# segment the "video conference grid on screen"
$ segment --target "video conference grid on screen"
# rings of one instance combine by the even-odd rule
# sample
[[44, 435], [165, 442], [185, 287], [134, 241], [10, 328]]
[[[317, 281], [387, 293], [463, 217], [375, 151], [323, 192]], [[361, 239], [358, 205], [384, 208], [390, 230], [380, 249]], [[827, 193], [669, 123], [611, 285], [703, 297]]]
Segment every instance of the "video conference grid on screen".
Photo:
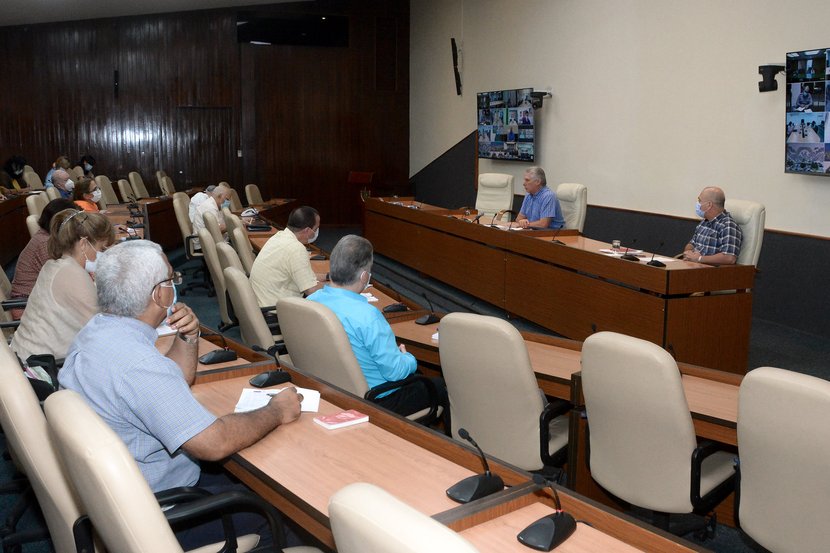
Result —
[[525, 161], [535, 161], [534, 111], [531, 104], [532, 88], [477, 93], [478, 154], [479, 158]]
[[830, 48], [787, 53], [786, 72], [786, 92], [787, 96], [785, 172], [830, 176], [830, 145], [825, 134], [828, 115], [828, 99], [830, 95]]

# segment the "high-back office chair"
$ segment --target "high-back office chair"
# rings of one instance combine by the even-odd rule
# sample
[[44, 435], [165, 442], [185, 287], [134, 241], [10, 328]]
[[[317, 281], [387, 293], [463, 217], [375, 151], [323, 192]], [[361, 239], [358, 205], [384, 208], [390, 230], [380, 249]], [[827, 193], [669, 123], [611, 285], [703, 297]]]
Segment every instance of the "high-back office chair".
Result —
[[203, 218], [205, 226], [213, 240], [216, 243], [226, 241], [221, 230], [216, 216], [212, 213], [208, 212], [203, 214]]
[[175, 186], [172, 180], [168, 175], [163, 175], [159, 183], [160, 191], [163, 196], [172, 196], [176, 191]]
[[44, 184], [38, 174], [34, 171], [32, 167], [28, 165], [24, 165], [24, 171], [22, 177], [23, 181], [25, 182], [27, 187], [35, 190], [39, 190], [44, 188]]
[[55, 187], [54, 186], [52, 187], [46, 188], [46, 194], [49, 201], [60, 198], [60, 194], [59, 190]]
[[[371, 401], [385, 391], [396, 389], [404, 385], [422, 385], [419, 380], [426, 380], [423, 384], [431, 388], [432, 382], [419, 375], [412, 375], [408, 378], [394, 383], [386, 383], [370, 389], [353, 351], [348, 337], [339, 319], [329, 308], [317, 302], [301, 298], [281, 298], [276, 307], [282, 335], [293, 366], [353, 394]], [[437, 398], [432, 406], [408, 416], [407, 418], [430, 424], [439, 413]], [[319, 346], [326, 343], [326, 347]]]
[[569, 229], [575, 229], [582, 233], [587, 211], [587, 188], [585, 185], [576, 183], [561, 183], [557, 188], [556, 195], [559, 200], [565, 222], [564, 228]]
[[245, 270], [237, 253], [232, 246], [223, 242], [216, 243], [216, 247], [218, 256], [222, 270], [228, 267], [234, 267], [245, 275]]
[[162, 186], [162, 179], [166, 176], [166, 172], [160, 169], [155, 171], [155, 177], [160, 190], [162, 191], [162, 194], [164, 194]]
[[339, 553], [422, 553], [426, 551], [439, 551], [443, 553], [474, 553], [478, 550], [464, 538], [446, 526], [406, 504], [379, 487], [366, 483], [353, 483], [333, 494], [328, 505], [329, 516], [336, 547]]
[[231, 243], [239, 256], [245, 271], [249, 276], [256, 257], [253, 251], [253, 248], [245, 232], [242, 228], [237, 227], [232, 230], [230, 235]]
[[215, 290], [219, 308], [220, 322], [218, 329], [220, 332], [224, 332], [238, 324], [230, 315], [227, 303], [226, 285], [224, 276], [218, 255], [217, 248], [217, 243], [213, 241], [209, 232], [205, 229], [199, 229], [198, 234], [200, 241], [203, 255], [209, 271]]
[[765, 225], [765, 205], [753, 201], [734, 199], [726, 199], [725, 208], [732, 216], [742, 231], [742, 246], [736, 262], [739, 264], [756, 266], [759, 258], [762, 245]]
[[514, 179], [513, 175], [494, 173], [483, 173], [479, 175], [477, 196], [475, 207], [480, 213], [482, 212], [491, 217], [504, 210], [510, 210], [512, 206], [514, 193], [513, 186]]
[[135, 198], [139, 199], [151, 197], [140, 174], [135, 171], [131, 171], [128, 175], [129, 182]]
[[249, 206], [258, 205], [264, 203], [259, 187], [255, 184], [247, 184], [245, 187], [245, 192], [247, 201]]
[[654, 523], [668, 530], [668, 513], [690, 513], [707, 514], [731, 492], [734, 480], [733, 454], [716, 450], [710, 445], [698, 446], [692, 421], [677, 364], [668, 352], [651, 342], [611, 332], [599, 332], [586, 338], [582, 351], [582, 381], [589, 426], [590, 467], [593, 478], [605, 489], [625, 501], [655, 512]]
[[485, 452], [526, 470], [535, 471], [561, 464], [565, 461], [565, 450], [568, 440], [568, 418], [564, 415], [569, 406], [560, 402], [551, 403], [546, 406], [535, 377], [523, 338], [513, 325], [499, 318], [467, 313], [450, 313], [441, 319], [439, 347], [442, 370], [449, 396], [452, 436], [458, 438], [458, 428], [465, 428]]
[[100, 190], [102, 190], [102, 198], [108, 205], [113, 204], [118, 204], [119, 202], [112, 185], [112, 183], [108, 177], [104, 175], [98, 175], [94, 179]]
[[28, 215], [26, 218], [27, 229], [30, 235], [30, 238], [34, 236], [40, 229], [39, 222], [39, 216], [33, 215]]
[[230, 195], [231, 209], [233, 211], [242, 211], [244, 208], [240, 196], [235, 188], [231, 187], [230, 189], [231, 191]]
[[76, 182], [84, 176], [84, 169], [79, 165], [77, 165], [67, 171], [73, 181]]
[[40, 216], [43, 210], [50, 200], [49, 200], [47, 194], [42, 193], [38, 194], [33, 194], [26, 197], [26, 201], [27, 209], [30, 215]]
[[126, 203], [131, 201], [136, 198], [132, 189], [129, 182], [125, 179], [118, 179], [117, 184], [122, 201], [122, 203]]
[[827, 476], [827, 463], [830, 458], [830, 430], [827, 423], [830, 412], [830, 381], [773, 367], [761, 367], [747, 373], [740, 386], [737, 430], [740, 459], [739, 482], [736, 497], [736, 510], [741, 529], [765, 548], [778, 553], [803, 553], [827, 551], [830, 540], [830, 527], [827, 523], [829, 515], [830, 481]]
[[[83, 514], [78, 497], [70, 483], [59, 459], [58, 453], [50, 438], [47, 422], [32, 386], [22, 371], [16, 357], [4, 342], [0, 340], [0, 379], [4, 383], [0, 388], [0, 420], [8, 447], [27, 476], [44, 516], [55, 550], [59, 553], [77, 553], [76, 545], [89, 545], [89, 536], [78, 535], [80, 541], [76, 543], [73, 526]], [[4, 546], [11, 545], [10, 540], [4, 539]]]
[[[235, 317], [238, 321], [242, 340], [249, 347], [258, 346], [276, 356], [277, 350], [283, 346], [282, 341], [283, 337], [279, 333], [281, 328], [274, 323], [270, 326], [266, 321], [264, 311], [273, 310], [273, 307], [259, 308], [255, 294], [245, 273], [232, 262], [235, 252], [226, 244], [219, 243], [220, 256], [230, 265], [223, 269], [226, 286]], [[284, 360], [281, 356], [280, 361]]]
[[[193, 231], [189, 215], [189, 208], [190, 200], [186, 193], [178, 192], [173, 195], [173, 204], [177, 222], [182, 236], [185, 254], [188, 260], [195, 259], [200, 259], [202, 263], [202, 267], [194, 272], [194, 275], [199, 272], [207, 273], [208, 270], [201, 247], [198, 242], [198, 237]], [[208, 290], [208, 296], [214, 292], [206, 273], [205, 278], [200, 282], [195, 282], [189, 284], [181, 290], [183, 295], [192, 288], [203, 287]]]
[[[6, 340], [10, 339], [16, 327], [19, 326], [19, 321], [14, 321], [11, 312], [11, 307], [6, 308], [0, 308], [0, 320], [2, 335]], [[0, 302], [5, 302], [10, 299], [11, 289], [11, 284], [4, 270], [0, 270]]]
[[[282, 528], [271, 507], [263, 500], [252, 493], [234, 492], [204, 496], [191, 502], [176, 505], [164, 513], [160, 505], [123, 441], [92, 409], [80, 395], [70, 390], [62, 390], [51, 395], [45, 402], [46, 417], [57, 448], [72, 482], [88, 511], [93, 524], [108, 550], [117, 553], [142, 553], [146, 552], [179, 553], [183, 551], [170, 526], [174, 521], [193, 519], [182, 510], [201, 511], [199, 516], [216, 518], [226, 513], [241, 510], [260, 512], [267, 516], [276, 543], [282, 540]], [[258, 544], [258, 535], [236, 536], [240, 552], [248, 551]], [[320, 553], [315, 548], [284, 548], [285, 553]], [[206, 550], [220, 550], [215, 544]]]

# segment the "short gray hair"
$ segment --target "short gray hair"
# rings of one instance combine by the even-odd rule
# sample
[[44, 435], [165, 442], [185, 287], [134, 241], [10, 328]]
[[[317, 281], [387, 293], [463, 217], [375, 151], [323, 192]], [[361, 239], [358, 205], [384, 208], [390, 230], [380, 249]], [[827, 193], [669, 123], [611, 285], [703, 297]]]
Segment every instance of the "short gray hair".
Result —
[[546, 186], [546, 176], [544, 171], [541, 167], [537, 166], [530, 166], [525, 172], [531, 174], [533, 179], [539, 179], [541, 186]]
[[373, 261], [373, 249], [371, 243], [365, 238], [355, 235], [347, 235], [340, 239], [331, 253], [330, 262], [330, 280], [337, 285], [351, 285], [357, 281], [363, 271], [370, 271]]
[[159, 245], [148, 240], [131, 240], [116, 245], [99, 254], [96, 261], [96, 284], [98, 301], [101, 312], [114, 315], [136, 318], [146, 309], [154, 289], [154, 285], [169, 277], [166, 259]]

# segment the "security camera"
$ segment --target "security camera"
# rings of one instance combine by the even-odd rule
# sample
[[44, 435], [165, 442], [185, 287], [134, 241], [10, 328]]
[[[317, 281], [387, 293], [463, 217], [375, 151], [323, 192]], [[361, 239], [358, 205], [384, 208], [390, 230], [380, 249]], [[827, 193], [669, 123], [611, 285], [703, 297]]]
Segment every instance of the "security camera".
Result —
[[772, 64], [770, 65], [763, 65], [758, 67], [758, 73], [762, 75], [762, 81], [758, 82], [759, 92], [774, 91], [778, 89], [778, 84], [775, 78], [777, 73], [785, 71], [785, 65], [780, 65]]
[[543, 103], [543, 99], [547, 97], [553, 97], [550, 93], [546, 91], [534, 91], [530, 93], [531, 99], [531, 105], [534, 109], [538, 109], [542, 107]]

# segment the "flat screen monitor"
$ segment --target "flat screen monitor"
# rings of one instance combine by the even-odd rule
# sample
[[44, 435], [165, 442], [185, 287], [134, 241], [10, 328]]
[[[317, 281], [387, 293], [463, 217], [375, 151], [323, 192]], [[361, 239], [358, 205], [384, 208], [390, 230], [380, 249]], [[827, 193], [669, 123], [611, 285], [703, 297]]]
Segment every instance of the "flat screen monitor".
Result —
[[477, 93], [477, 100], [478, 158], [534, 162], [535, 158], [535, 116], [531, 101], [532, 88], [517, 89], [485, 92]]
[[785, 172], [804, 174], [830, 176], [830, 145], [826, 133], [828, 114], [828, 96], [830, 96], [830, 49], [820, 49], [788, 53], [786, 64], [786, 141]]

